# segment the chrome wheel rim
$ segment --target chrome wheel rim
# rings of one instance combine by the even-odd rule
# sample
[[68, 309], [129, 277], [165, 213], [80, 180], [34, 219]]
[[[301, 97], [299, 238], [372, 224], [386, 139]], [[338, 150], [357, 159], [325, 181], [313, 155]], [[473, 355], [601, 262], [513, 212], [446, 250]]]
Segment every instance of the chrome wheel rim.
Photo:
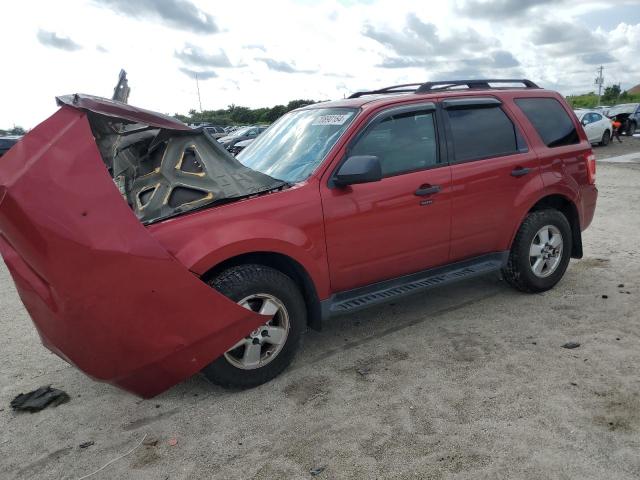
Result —
[[272, 315], [272, 319], [265, 324], [255, 329], [248, 335], [237, 343], [224, 354], [227, 361], [236, 368], [247, 370], [251, 370], [263, 367], [275, 359], [282, 349], [288, 336], [290, 324], [288, 313], [283, 303], [275, 297], [268, 294], [261, 293], [248, 296], [239, 301], [238, 305], [264, 315]]
[[553, 274], [556, 270], [561, 262], [563, 250], [563, 238], [559, 229], [552, 225], [546, 225], [539, 230], [534, 237], [531, 244], [529, 257], [531, 269], [536, 276], [540, 278], [544, 278]]

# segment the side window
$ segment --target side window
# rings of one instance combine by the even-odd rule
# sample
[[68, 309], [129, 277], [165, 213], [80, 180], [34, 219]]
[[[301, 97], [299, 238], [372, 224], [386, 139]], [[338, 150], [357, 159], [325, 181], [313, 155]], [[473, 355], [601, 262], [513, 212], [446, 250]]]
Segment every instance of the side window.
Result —
[[521, 98], [514, 101], [529, 120], [547, 147], [553, 148], [567, 145], [576, 144], [580, 142], [577, 131], [573, 122], [561, 104], [555, 98]]
[[373, 155], [378, 157], [381, 164], [383, 176], [391, 176], [403, 173], [427, 168], [437, 164], [437, 139], [433, 110], [426, 111], [415, 111], [393, 115], [385, 118], [368, 130], [364, 134], [350, 150], [349, 155]]
[[513, 154], [526, 150], [526, 146], [515, 126], [502, 109], [497, 106], [485, 107], [471, 107], [446, 110], [451, 130], [454, 145], [455, 161], [459, 162]]
[[590, 114], [592, 115], [591, 122], [597, 122], [601, 120], [602, 120], [602, 115], [595, 113]]

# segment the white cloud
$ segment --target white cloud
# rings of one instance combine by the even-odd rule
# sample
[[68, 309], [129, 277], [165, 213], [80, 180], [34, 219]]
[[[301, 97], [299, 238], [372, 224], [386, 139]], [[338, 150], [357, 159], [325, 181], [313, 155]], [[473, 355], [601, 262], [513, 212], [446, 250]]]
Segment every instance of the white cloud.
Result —
[[[592, 90], [597, 60], [605, 63], [605, 83], [622, 82], [624, 88], [640, 82], [640, 65], [636, 62], [640, 44], [640, 24], [626, 25], [622, 17], [613, 31], [597, 30], [589, 33], [581, 19], [586, 15], [600, 15], [604, 8], [615, 13], [615, 6], [603, 1], [559, 2], [528, 1], [532, 8], [519, 13], [517, 20], [497, 19], [495, 7], [486, 15], [464, 15], [464, 5], [516, 5], [514, 1], [496, 0], [445, 2], [419, 2], [403, 0], [352, 2], [321, 0], [275, 0], [268, 2], [237, 0], [220, 9], [207, 0], [163, 0], [164, 10], [153, 10], [151, 0], [144, 0], [145, 12], [135, 10], [133, 1], [66, 0], [64, 10], [55, 2], [24, 0], [3, 5], [3, 27], [0, 31], [4, 64], [12, 66], [11, 73], [3, 72], [0, 128], [18, 124], [30, 129], [56, 110], [54, 95], [77, 92], [110, 96], [120, 68], [128, 70], [132, 104], [170, 114], [197, 107], [195, 72], [199, 75], [201, 96], [204, 109], [222, 108], [231, 103], [253, 107], [283, 104], [295, 98], [333, 99], [359, 89], [441, 78], [452, 75], [491, 76], [523, 75], [544, 86], [560, 89], [565, 94]], [[571, 25], [570, 32], [547, 31], [554, 39], [571, 41], [535, 46], [532, 40], [544, 25]], [[171, 22], [165, 13], [167, 6], [192, 5], [186, 13], [198, 19], [198, 28], [192, 29], [181, 19]], [[56, 39], [67, 39], [84, 48], [63, 50], [45, 46], [38, 39], [38, 32], [56, 32]], [[593, 41], [581, 51], [577, 31]], [[130, 5], [124, 10], [105, 9], [104, 5]]]

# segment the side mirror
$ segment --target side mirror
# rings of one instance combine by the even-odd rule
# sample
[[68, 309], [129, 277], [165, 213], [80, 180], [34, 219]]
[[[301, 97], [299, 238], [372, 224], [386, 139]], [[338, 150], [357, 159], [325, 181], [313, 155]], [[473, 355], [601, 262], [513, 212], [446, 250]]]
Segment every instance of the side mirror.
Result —
[[587, 119], [583, 119], [581, 122], [583, 126], [586, 126], [589, 122], [588, 123]]
[[380, 181], [382, 178], [381, 164], [377, 156], [365, 155], [348, 157], [336, 173], [333, 179], [336, 186], [345, 186], [353, 184], [366, 183]]

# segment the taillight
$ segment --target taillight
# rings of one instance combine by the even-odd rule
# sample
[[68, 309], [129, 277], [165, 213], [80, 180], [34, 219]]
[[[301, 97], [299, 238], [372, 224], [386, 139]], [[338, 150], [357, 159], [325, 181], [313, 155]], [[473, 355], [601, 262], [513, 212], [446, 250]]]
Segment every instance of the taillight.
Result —
[[587, 165], [588, 182], [592, 185], [595, 184], [596, 174], [596, 158], [593, 152], [585, 157]]

